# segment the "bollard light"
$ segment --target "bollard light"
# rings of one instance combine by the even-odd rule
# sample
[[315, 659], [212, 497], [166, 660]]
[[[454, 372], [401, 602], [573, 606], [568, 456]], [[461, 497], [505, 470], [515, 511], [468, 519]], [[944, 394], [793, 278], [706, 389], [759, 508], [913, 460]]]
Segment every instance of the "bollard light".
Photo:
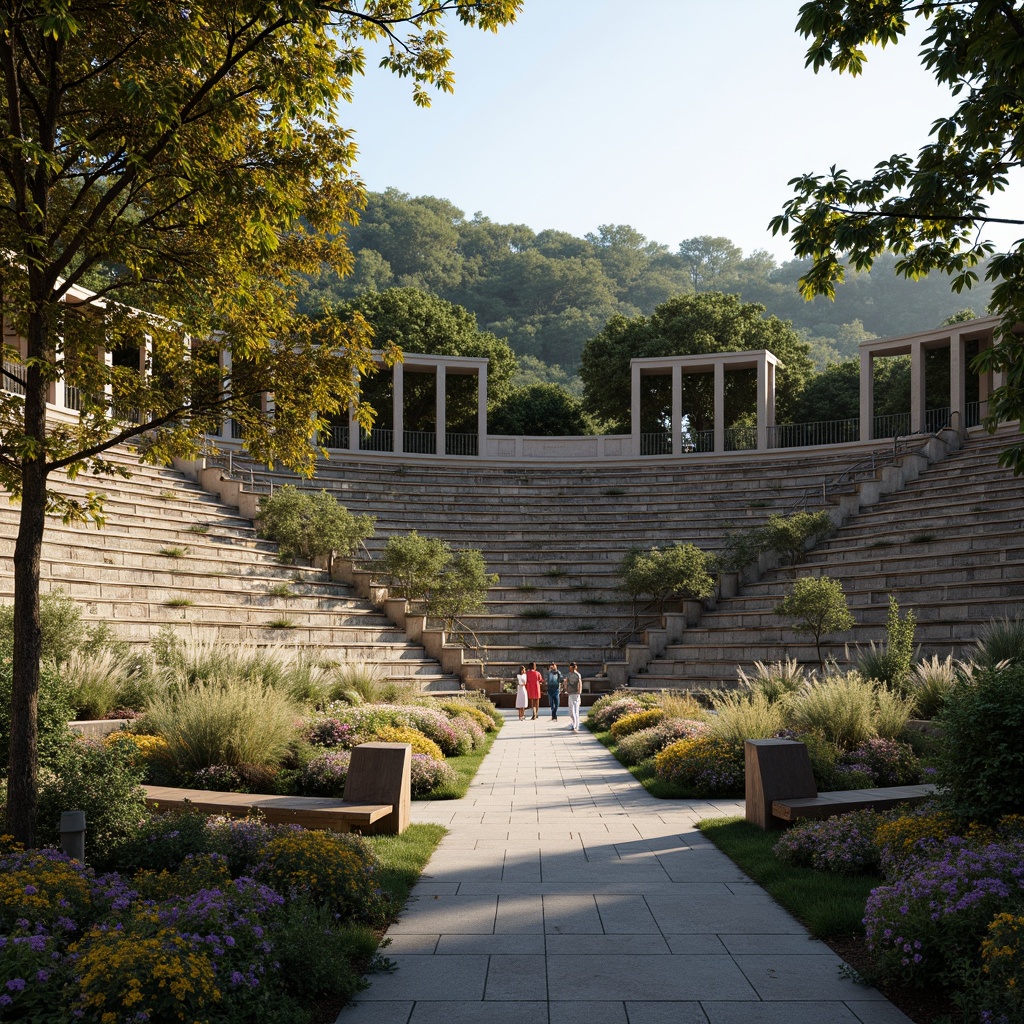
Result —
[[85, 865], [85, 843], [86, 821], [85, 811], [80, 810], [61, 812], [60, 829], [60, 846], [63, 853]]

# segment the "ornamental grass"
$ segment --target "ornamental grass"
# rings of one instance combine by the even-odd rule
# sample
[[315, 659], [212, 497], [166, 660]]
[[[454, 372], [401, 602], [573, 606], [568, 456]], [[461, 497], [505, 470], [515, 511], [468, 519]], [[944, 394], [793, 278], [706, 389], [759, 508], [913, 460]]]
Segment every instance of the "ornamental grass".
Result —
[[760, 739], [773, 737], [783, 729], [786, 723], [783, 707], [779, 702], [772, 702], [765, 692], [729, 692], [716, 694], [712, 707], [714, 713], [709, 722], [710, 734], [722, 740], [742, 744], [747, 739]]

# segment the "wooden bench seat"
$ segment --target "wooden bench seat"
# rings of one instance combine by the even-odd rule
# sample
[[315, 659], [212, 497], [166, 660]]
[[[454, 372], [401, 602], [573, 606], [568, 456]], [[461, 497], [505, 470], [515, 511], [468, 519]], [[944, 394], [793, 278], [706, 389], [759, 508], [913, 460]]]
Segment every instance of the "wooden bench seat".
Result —
[[838, 814], [870, 808], [887, 809], [902, 803], [917, 803], [934, 794], [934, 785], [916, 785], [818, 793], [806, 746], [798, 741], [775, 739], [745, 740], [745, 819], [763, 830], [782, 828], [785, 824], [804, 819], [822, 819]]
[[307, 828], [346, 832], [356, 830], [365, 834], [401, 834], [409, 825], [411, 792], [411, 746], [403, 743], [365, 743], [353, 749], [343, 798], [285, 796], [281, 795], [233, 793], [157, 786], [145, 786], [147, 806], [157, 811], [167, 811], [190, 806], [209, 814], [243, 817], [255, 812], [273, 824], [296, 824]]

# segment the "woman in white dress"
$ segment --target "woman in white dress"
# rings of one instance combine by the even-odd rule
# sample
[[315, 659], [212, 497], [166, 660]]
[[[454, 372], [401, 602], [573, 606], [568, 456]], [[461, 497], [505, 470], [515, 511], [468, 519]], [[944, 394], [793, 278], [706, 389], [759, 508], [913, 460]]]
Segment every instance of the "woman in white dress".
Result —
[[527, 687], [526, 666], [522, 664], [516, 677], [517, 687], [515, 705], [518, 711], [518, 716], [520, 721], [524, 721], [524, 712], [528, 705]]

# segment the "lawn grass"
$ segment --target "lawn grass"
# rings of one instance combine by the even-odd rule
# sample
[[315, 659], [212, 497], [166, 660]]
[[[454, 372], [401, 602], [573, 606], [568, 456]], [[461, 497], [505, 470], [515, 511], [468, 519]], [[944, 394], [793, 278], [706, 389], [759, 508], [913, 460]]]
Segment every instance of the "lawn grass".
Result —
[[365, 841], [377, 856], [381, 864], [380, 879], [381, 888], [393, 899], [395, 907], [402, 907], [427, 862], [447, 830], [441, 824], [411, 824], [401, 835], [385, 835], [366, 837]]
[[815, 937], [823, 939], [864, 933], [862, 922], [866, 901], [872, 889], [885, 883], [878, 875], [842, 875], [789, 866], [778, 860], [772, 850], [781, 833], [764, 831], [740, 818], [704, 819], [697, 824], [703, 834], [776, 900], [805, 924]]
[[467, 755], [448, 757], [445, 762], [456, 772], [457, 778], [451, 785], [434, 789], [425, 799], [440, 800], [458, 799], [465, 796], [471, 782], [484, 758], [491, 748], [497, 735], [497, 730], [485, 734], [483, 746]]

